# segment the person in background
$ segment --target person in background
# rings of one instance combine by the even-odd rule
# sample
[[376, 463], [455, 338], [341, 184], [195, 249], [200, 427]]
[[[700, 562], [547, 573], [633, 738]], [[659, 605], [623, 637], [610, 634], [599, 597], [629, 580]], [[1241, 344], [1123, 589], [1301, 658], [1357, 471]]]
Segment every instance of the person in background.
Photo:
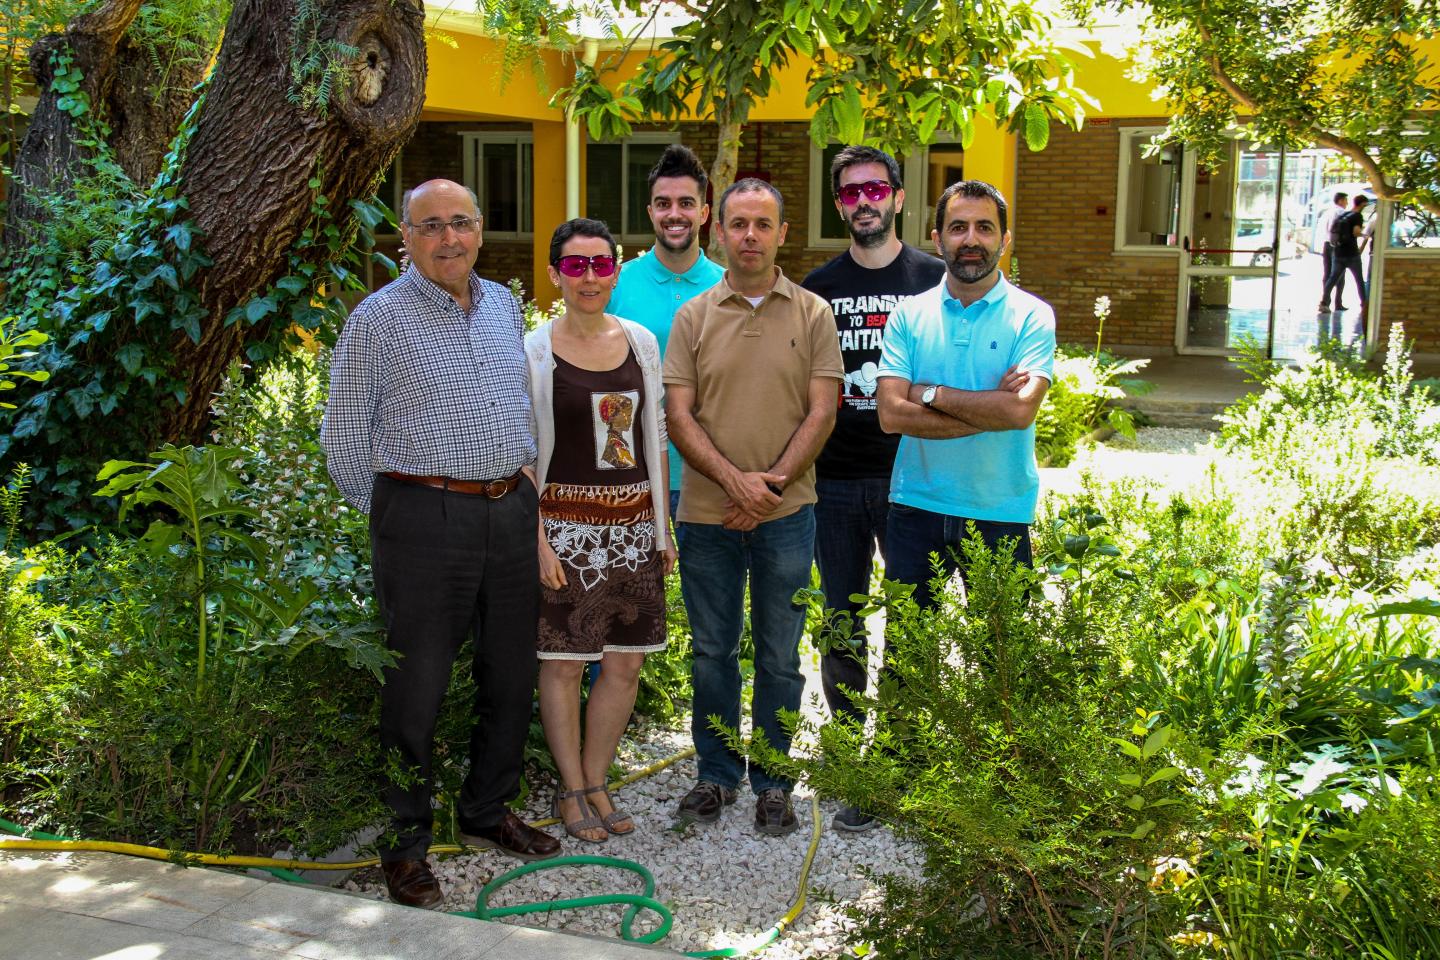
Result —
[[1337, 191], [1333, 197], [1333, 205], [1322, 213], [1317, 224], [1317, 232], [1322, 239], [1322, 288], [1324, 297], [1319, 306], [1320, 312], [1329, 312], [1329, 293], [1332, 270], [1332, 257], [1333, 249], [1330, 237], [1335, 218], [1345, 212], [1349, 196], [1345, 191]]
[[[536, 480], [540, 490], [538, 544], [542, 598], [538, 637], [540, 709], [543, 727], [560, 777], [552, 811], [572, 837], [594, 843], [635, 830], [631, 815], [616, 808], [605, 780], [635, 702], [644, 655], [666, 646], [664, 578], [675, 566], [676, 553], [668, 521], [667, 451], [659, 343], [643, 326], [606, 313], [617, 272], [616, 245], [605, 223], [579, 218], [559, 225], [551, 238], [549, 275], [564, 297], [565, 313], [526, 336], [530, 399], [537, 445]], [[597, 661], [603, 666], [589, 690], [582, 743], [578, 693], [584, 667]]]
[[1335, 290], [1334, 303], [1336, 312], [1348, 309], [1343, 302], [1346, 270], [1352, 274], [1356, 283], [1361, 309], [1365, 309], [1367, 298], [1359, 241], [1365, 226], [1365, 210], [1369, 199], [1361, 193], [1353, 197], [1351, 210], [1335, 217], [1331, 230], [1331, 276], [1322, 295], [1320, 306], [1321, 311], [1329, 311], [1330, 289]]

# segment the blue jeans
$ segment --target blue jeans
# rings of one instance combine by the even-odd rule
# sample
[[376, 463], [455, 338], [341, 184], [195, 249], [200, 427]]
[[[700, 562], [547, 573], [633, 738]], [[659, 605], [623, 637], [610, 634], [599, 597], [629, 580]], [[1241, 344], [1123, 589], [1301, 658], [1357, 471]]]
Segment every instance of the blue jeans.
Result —
[[963, 578], [966, 574], [962, 545], [968, 538], [968, 524], [973, 522], [984, 543], [993, 551], [1002, 539], [1011, 538], [1017, 541], [1014, 552], [1014, 562], [1032, 565], [1033, 558], [1028, 524], [977, 520], [941, 514], [900, 504], [892, 504], [889, 517], [886, 578], [896, 582], [915, 585], [914, 597], [921, 610], [933, 608], [936, 602], [929, 585], [934, 573], [930, 555], [938, 554], [942, 572], [948, 577], [958, 569]]
[[1345, 256], [1332, 248], [1330, 272], [1324, 291], [1321, 302], [1327, 304], [1330, 300], [1331, 289], [1335, 290], [1334, 301], [1336, 309], [1342, 308], [1345, 289], [1345, 274], [1347, 269], [1354, 277], [1362, 305], [1367, 299], [1367, 291], [1363, 276], [1363, 264], [1361, 255]]
[[832, 714], [862, 719], [864, 714], [855, 708], [845, 690], [863, 693], [868, 687], [868, 647], [864, 622], [857, 614], [863, 605], [849, 600], [853, 594], [869, 594], [872, 565], [877, 543], [883, 560], [885, 556], [890, 483], [888, 479], [817, 479], [816, 530], [815, 554], [827, 608], [850, 613], [851, 623], [850, 645], [839, 642], [821, 658], [822, 691]]
[[[805, 609], [791, 601], [796, 591], [809, 586], [815, 534], [815, 511], [808, 504], [794, 514], [764, 523], [751, 532], [731, 531], [717, 524], [677, 523], [682, 593], [693, 636], [692, 678], [694, 690], [692, 733], [698, 756], [699, 778], [730, 788], [737, 787], [747, 771], [744, 756], [729, 748], [709, 720], [715, 714], [726, 728], [740, 730], [741, 682], [738, 654], [743, 621], [744, 592], [748, 575], [755, 656], [752, 721], [773, 747], [788, 753], [791, 736], [781, 728], [777, 712], [800, 709], [804, 685], [797, 651], [804, 625]], [[752, 764], [748, 775], [755, 794], [770, 788], [790, 789], [792, 784]]]

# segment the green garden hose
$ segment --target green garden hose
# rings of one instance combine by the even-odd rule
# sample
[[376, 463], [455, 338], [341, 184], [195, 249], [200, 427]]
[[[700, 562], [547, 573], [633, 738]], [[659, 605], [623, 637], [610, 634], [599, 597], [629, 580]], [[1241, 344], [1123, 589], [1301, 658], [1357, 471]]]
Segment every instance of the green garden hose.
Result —
[[[668, 908], [654, 897], [655, 885], [653, 874], [641, 864], [627, 859], [589, 855], [576, 855], [525, 864], [494, 878], [480, 890], [473, 911], [459, 911], [456, 915], [488, 920], [500, 917], [551, 912], [557, 910], [624, 904], [629, 906], [621, 919], [620, 936], [626, 941], [653, 944], [663, 939], [673, 926], [673, 916]], [[502, 907], [489, 907], [489, 898], [502, 887], [525, 875], [543, 870], [576, 865], [588, 865], [624, 870], [637, 874], [644, 880], [645, 888], [642, 894], [607, 894], [518, 904]], [[812, 796], [812, 836], [799, 875], [796, 892], [787, 911], [776, 923], [743, 946], [686, 953], [688, 957], [711, 958], [738, 957], [756, 952], [777, 940], [802, 912], [805, 904], [808, 877], [822, 833], [819, 798]], [[662, 918], [656, 929], [640, 936], [634, 935], [633, 924], [639, 913], [647, 909]]]
[[[630, 942], [655, 943], [666, 937], [674, 923], [670, 910], [654, 897], [656, 881], [648, 869], [636, 862], [619, 858], [576, 855], [522, 865], [491, 880], [478, 894], [475, 909], [455, 915], [483, 919], [616, 904], [629, 905], [621, 921], [621, 937]], [[378, 858], [340, 863], [174, 851], [162, 848], [109, 841], [84, 841], [28, 829], [0, 818], [0, 830], [16, 835], [13, 839], [0, 837], [0, 849], [43, 851], [89, 851], [108, 852], [188, 864], [259, 868], [287, 882], [307, 883], [294, 869], [328, 870], [353, 869], [376, 864]], [[634, 872], [646, 882], [642, 894], [608, 894], [490, 908], [488, 898], [505, 885], [529, 873], [563, 866], [597, 866]], [[797, 890], [784, 916], [744, 946], [686, 953], [689, 957], [714, 958], [739, 957], [754, 953], [775, 942], [803, 911], [809, 874], [822, 832], [818, 797], [812, 797], [812, 836], [798, 877]], [[630, 775], [610, 787], [614, 790], [647, 777], [694, 753], [693, 746]], [[656, 930], [639, 936], [633, 935], [633, 923], [641, 911], [650, 911], [662, 918]], [[431, 853], [460, 853], [465, 848], [452, 845], [433, 845]], [[557, 821], [538, 821], [537, 826]]]

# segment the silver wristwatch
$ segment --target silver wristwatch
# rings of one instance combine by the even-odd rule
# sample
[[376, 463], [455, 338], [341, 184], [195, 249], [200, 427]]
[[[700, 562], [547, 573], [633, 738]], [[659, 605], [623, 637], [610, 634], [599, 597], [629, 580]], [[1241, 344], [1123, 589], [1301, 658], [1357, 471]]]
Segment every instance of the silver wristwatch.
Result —
[[921, 397], [922, 403], [926, 408], [934, 409], [934, 403], [937, 398], [939, 389], [939, 385], [930, 385], [923, 390]]

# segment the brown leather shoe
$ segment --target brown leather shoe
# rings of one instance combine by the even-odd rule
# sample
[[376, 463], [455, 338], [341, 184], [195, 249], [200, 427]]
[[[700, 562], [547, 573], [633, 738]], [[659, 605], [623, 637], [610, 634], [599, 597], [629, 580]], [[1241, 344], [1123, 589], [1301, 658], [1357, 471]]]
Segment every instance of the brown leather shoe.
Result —
[[390, 900], [397, 904], [425, 909], [434, 909], [443, 902], [442, 888], [425, 860], [402, 860], [381, 864]]
[[532, 827], [512, 812], [507, 811], [502, 822], [493, 826], [481, 828], [470, 828], [461, 823], [459, 830], [459, 838], [462, 843], [479, 848], [493, 848], [525, 861], [534, 861], [552, 858], [560, 852], [561, 846], [560, 841], [547, 833]]

